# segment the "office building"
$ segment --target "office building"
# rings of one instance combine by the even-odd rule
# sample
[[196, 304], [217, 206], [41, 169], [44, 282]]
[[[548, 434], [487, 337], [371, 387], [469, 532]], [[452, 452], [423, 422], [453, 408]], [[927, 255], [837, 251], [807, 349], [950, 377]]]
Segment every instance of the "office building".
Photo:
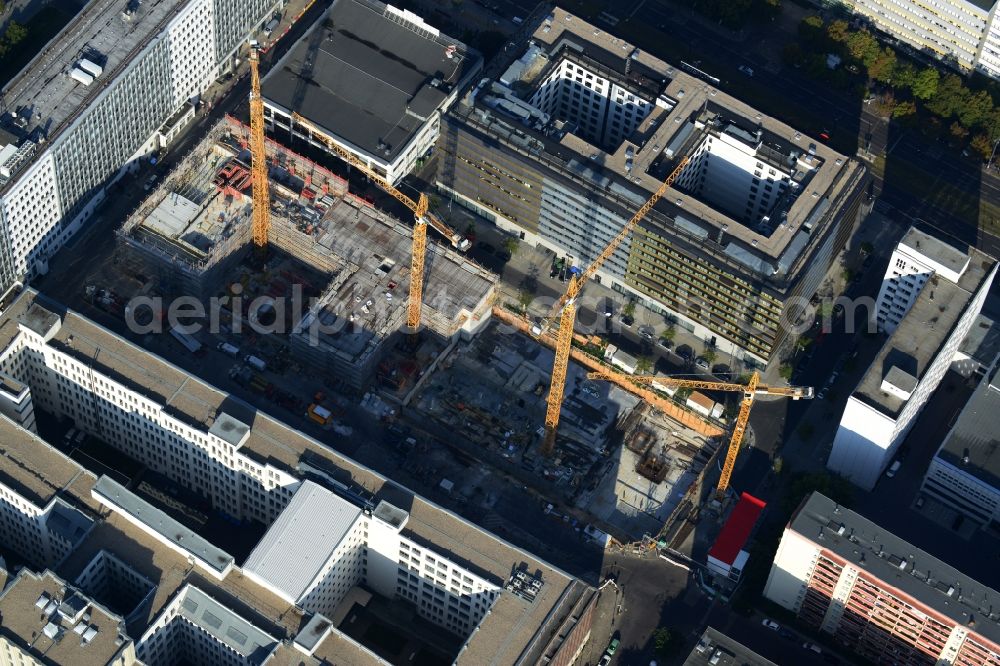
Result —
[[864, 194], [868, 179], [864, 166], [695, 78], [558, 8], [540, 24], [518, 59], [498, 77], [481, 81], [446, 115], [438, 146], [439, 166], [435, 182], [441, 192], [533, 245], [540, 244], [582, 267], [594, 259], [683, 159], [689, 160], [673, 186], [595, 276], [603, 284], [671, 319], [709, 346], [750, 365], [764, 365], [789, 338], [790, 331], [868, 206]]
[[850, 652], [869, 662], [938, 666], [995, 666], [1000, 663], [1000, 593], [968, 577], [856, 513], [841, 506], [817, 492], [802, 502], [785, 529], [764, 590], [765, 597], [794, 613], [802, 624], [828, 635]]
[[875, 316], [879, 326], [890, 333], [873, 362], [848, 400], [839, 424], [827, 466], [862, 488], [871, 490], [912, 427], [921, 410], [942, 379], [980, 312], [997, 270], [996, 261], [975, 249], [962, 252], [912, 228], [893, 253], [880, 293]]
[[773, 662], [764, 658], [735, 640], [711, 627], [707, 627], [682, 666], [776, 666]]
[[920, 490], [923, 495], [946, 505], [980, 526], [989, 527], [1000, 521], [1000, 434], [996, 426], [1000, 409], [1000, 365], [996, 365], [980, 382], [930, 463]]
[[974, 69], [994, 78], [1000, 75], [1000, 25], [996, 17], [996, 4], [994, 0], [943, 0], [939, 2], [920, 2], [916, 0], [843, 0], [839, 4], [866, 18], [872, 26], [915, 49], [932, 55], [954, 68], [968, 73]]
[[[263, 649], [277, 663], [379, 663], [375, 649], [349, 633], [353, 608], [389, 603], [451, 637], [457, 663], [572, 664], [589, 639], [597, 600], [596, 590], [331, 450], [263, 413], [221, 392], [29, 289], [18, 295], [0, 316], [0, 371], [23, 381], [46, 418], [60, 417], [164, 477], [168, 483], [234, 519], [271, 526], [242, 567], [230, 553], [109, 476], [90, 481], [89, 495], [101, 516], [57, 565], [57, 572], [121, 616], [142, 660], [151, 663], [171, 663], [178, 654], [194, 663], [207, 663], [226, 653], [230, 663], [257, 663]], [[223, 618], [185, 585], [190, 584], [233, 612]]]
[[45, 666], [51, 664], [82, 666], [130, 666], [138, 663], [134, 643], [127, 635], [123, 619], [50, 571], [37, 573], [23, 567], [15, 577], [0, 568], [0, 664], [15, 666]]
[[[393, 184], [412, 171], [419, 160], [432, 149], [440, 133], [440, 117], [483, 66], [480, 54], [441, 32], [415, 13], [373, 0], [336, 0], [325, 16], [273, 67], [262, 83], [266, 117], [273, 134], [286, 145], [291, 138], [305, 139], [324, 150], [331, 141], [348, 151]], [[309, 123], [309, 128], [292, 122], [295, 113]]]
[[174, 0], [124, 3], [114, 0], [101, 0], [87, 4], [72, 22], [51, 41], [3, 90], [0, 146], [0, 283], [6, 288], [16, 280], [28, 280], [47, 271], [48, 261], [93, 215], [97, 205], [107, 197], [108, 188], [142, 158], [161, 148], [159, 128], [220, 76], [232, 69], [235, 57], [248, 36], [280, 5], [280, 0]]

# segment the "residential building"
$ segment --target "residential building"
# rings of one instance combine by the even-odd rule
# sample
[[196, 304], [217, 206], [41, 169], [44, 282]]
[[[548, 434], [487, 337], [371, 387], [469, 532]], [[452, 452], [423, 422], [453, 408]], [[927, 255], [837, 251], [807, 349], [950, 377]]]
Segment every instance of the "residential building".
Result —
[[862, 488], [871, 490], [912, 427], [921, 410], [944, 376], [981, 310], [997, 270], [997, 262], [975, 249], [961, 252], [922, 232], [910, 229], [893, 254], [880, 293], [875, 316], [879, 326], [890, 333], [873, 362], [847, 401], [826, 466]]
[[966, 72], [976, 69], [993, 77], [1000, 73], [1000, 26], [994, 28], [995, 14], [995, 0], [943, 0], [939, 2], [922, 2], [915, 0], [843, 0], [842, 4], [857, 14], [864, 16], [873, 26], [917, 50], [933, 55], [955, 68]]
[[94, 215], [97, 205], [106, 198], [109, 187], [142, 159], [160, 148], [160, 128], [221, 75], [231, 70], [237, 53], [249, 35], [281, 4], [281, 0], [176, 0], [124, 4], [115, 0], [101, 0], [89, 3], [3, 90], [0, 143], [0, 280], [4, 290], [16, 280], [28, 280], [47, 271], [50, 258]]
[[[441, 32], [415, 13], [373, 0], [336, 0], [328, 11], [271, 70], [262, 82], [266, 119], [274, 135], [284, 143], [293, 138], [304, 139], [325, 150], [329, 141], [348, 151], [393, 184], [412, 171], [419, 160], [431, 150], [440, 135], [440, 117], [483, 66], [480, 54]], [[308, 127], [293, 122], [293, 114], [303, 117]]]
[[1000, 595], [996, 590], [968, 577], [860, 515], [841, 506], [819, 493], [814, 493], [802, 502], [785, 529], [764, 590], [765, 597], [794, 613], [802, 624], [827, 635], [867, 662], [919, 665], [997, 666], [1000, 662]]
[[688, 161], [673, 186], [601, 267], [594, 279], [659, 313], [720, 352], [749, 365], [765, 365], [785, 342], [866, 208], [867, 170], [858, 162], [732, 98], [716, 88], [557, 8], [540, 25], [518, 59], [496, 78], [481, 80], [445, 117], [438, 148], [437, 188], [445, 195], [528, 242], [567, 256], [572, 266], [589, 265], [685, 157]]
[[[58, 574], [121, 615], [143, 661], [156, 665], [183, 658], [192, 663], [255, 663], [267, 653], [275, 663], [382, 663], [374, 650], [350, 636], [343, 622], [358, 601], [347, 602], [363, 582], [376, 596], [453, 637], [456, 663], [572, 664], [589, 639], [598, 595], [592, 587], [499, 539], [242, 402], [236, 400], [75, 313], [27, 289], [0, 312], [0, 371], [22, 381], [45, 418], [62, 418], [161, 476], [181, 493], [202, 497], [214, 510], [241, 521], [271, 526], [242, 568], [223, 547], [175, 519], [148, 499], [106, 476], [88, 482], [90, 500], [100, 517], [55, 567]], [[52, 453], [38, 453], [20, 460], [31, 473]], [[194, 587], [232, 611], [232, 617], [197, 597]], [[35, 436], [19, 428], [21, 439]]]
[[711, 627], [707, 627], [682, 666], [776, 666], [773, 662], [762, 657], [735, 640]]
[[996, 427], [1000, 406], [1000, 364], [997, 364], [980, 382], [931, 461], [923, 480], [920, 492], [925, 496], [942, 503], [979, 525], [989, 527], [1000, 521], [1000, 432]]
[[38, 568], [54, 567], [83, 539], [97, 517], [98, 505], [91, 499], [90, 492], [97, 478], [64, 454], [45, 443], [34, 433], [24, 429], [0, 414], [0, 553], [12, 554]]
[[15, 577], [8, 579], [8, 573], [0, 569], [0, 583], [6, 581], [6, 587], [0, 586], [0, 664], [7, 666], [45, 666], [51, 664], [82, 666], [130, 666], [138, 663], [134, 643], [127, 635], [123, 619], [50, 571], [35, 573], [23, 567]]

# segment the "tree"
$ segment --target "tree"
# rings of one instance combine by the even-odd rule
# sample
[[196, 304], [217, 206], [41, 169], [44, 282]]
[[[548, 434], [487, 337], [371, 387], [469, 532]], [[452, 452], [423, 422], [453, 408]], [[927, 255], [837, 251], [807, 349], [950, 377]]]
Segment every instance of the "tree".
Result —
[[667, 341], [671, 341], [675, 339], [676, 335], [676, 330], [674, 326], [670, 325], [661, 332], [659, 337], [663, 340]]
[[915, 115], [917, 110], [915, 103], [911, 100], [905, 100], [907, 101], [902, 101], [895, 105], [891, 113], [892, 117], [897, 118], [907, 118]]
[[846, 43], [848, 53], [855, 59], [862, 62], [869, 69], [881, 53], [878, 42], [871, 34], [866, 31], [859, 31], [850, 35]]
[[806, 43], [813, 43], [822, 38], [822, 33], [824, 22], [820, 16], [813, 15], [805, 18], [801, 21], [798, 29], [800, 40]]
[[525, 289], [518, 292], [518, 302], [522, 309], [525, 313], [534, 299], [533, 293]]
[[969, 135], [969, 130], [964, 125], [957, 121], [955, 121], [950, 125], [949, 130], [952, 136], [960, 141], [964, 141]]
[[808, 348], [813, 342], [813, 338], [803, 336], [798, 338], [796, 342], [796, 346], [798, 350], [804, 350]]
[[634, 300], [630, 300], [624, 305], [622, 313], [626, 316], [633, 317], [635, 311], [636, 305]]
[[682, 635], [668, 628], [663, 627], [656, 629], [653, 633], [654, 651], [659, 658], [666, 659], [679, 652], [683, 647], [684, 643]]
[[841, 477], [822, 472], [823, 473], [801, 473], [793, 476], [781, 502], [783, 513], [791, 514], [801, 503], [804, 498], [814, 492], [819, 492], [841, 505], [848, 507], [852, 504], [854, 493], [851, 484]]
[[654, 368], [654, 362], [652, 358], [648, 356], [644, 356], [637, 359], [636, 368], [637, 374], [647, 374]]
[[890, 90], [875, 97], [872, 105], [875, 112], [884, 118], [892, 115], [897, 106], [896, 99]]
[[874, 247], [872, 243], [867, 241], [861, 243], [860, 248], [861, 252], [866, 255], [870, 255], [874, 251]]
[[827, 35], [832, 41], [845, 44], [850, 34], [850, 28], [848, 22], [845, 20], [839, 19], [830, 23], [827, 28]]
[[994, 109], [994, 104], [992, 98], [987, 91], [982, 90], [975, 93], [966, 92], [961, 101], [962, 102], [956, 109], [959, 120], [966, 128], [973, 128], [982, 122]]
[[930, 67], [926, 67], [913, 75], [912, 82], [910, 85], [910, 89], [914, 97], [923, 100], [927, 100], [934, 97], [938, 88], [940, 74], [936, 68]]
[[713, 349], [706, 349], [702, 355], [705, 360], [710, 364], [714, 363], [717, 358], [717, 352]]
[[879, 82], [887, 83], [891, 81], [895, 73], [896, 65], [897, 61], [895, 52], [889, 48], [885, 48], [875, 57], [873, 61], [868, 67], [868, 73], [871, 78]]
[[504, 239], [502, 244], [504, 249], [512, 256], [515, 255], [519, 247], [520, 242], [518, 238], [511, 236], [509, 236]]
[[928, 101], [926, 107], [930, 112], [942, 118], [951, 118], [960, 107], [964, 104], [964, 100], [968, 93], [964, 86], [961, 78], [954, 74], [949, 74], [940, 80], [934, 94]]
[[780, 377], [786, 380], [790, 380], [794, 371], [794, 367], [791, 363], [787, 362], [783, 362], [779, 368], [779, 373]]
[[981, 155], [984, 160], [988, 160], [992, 156], [994, 143], [985, 134], [977, 134], [970, 140], [970, 148], [974, 150]]

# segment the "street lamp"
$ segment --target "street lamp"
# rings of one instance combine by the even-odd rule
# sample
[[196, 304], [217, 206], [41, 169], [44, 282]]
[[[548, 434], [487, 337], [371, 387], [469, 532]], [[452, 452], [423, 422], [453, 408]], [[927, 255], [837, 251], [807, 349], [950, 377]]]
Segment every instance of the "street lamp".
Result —
[[1000, 146], [1000, 138], [998, 138], [994, 145], [990, 158], [987, 164], [987, 171], [991, 167], [997, 150], [999, 144]]

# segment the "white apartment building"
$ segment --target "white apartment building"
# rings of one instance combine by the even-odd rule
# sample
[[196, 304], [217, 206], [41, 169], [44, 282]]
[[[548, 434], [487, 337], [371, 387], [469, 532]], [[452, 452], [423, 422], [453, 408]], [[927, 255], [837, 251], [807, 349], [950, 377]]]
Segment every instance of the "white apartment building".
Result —
[[89, 531], [96, 517], [95, 508], [89, 501], [89, 490], [97, 479], [75, 462], [43, 441], [34, 433], [22, 428], [4, 416], [0, 416], [0, 547], [13, 552], [37, 568], [53, 567], [62, 560]]
[[0, 278], [5, 290], [17, 279], [30, 279], [47, 271], [48, 261], [92, 216], [96, 207], [107, 195], [107, 188], [145, 156], [159, 148], [159, 128], [230, 68], [241, 45], [281, 4], [282, 0], [174, 0], [123, 5], [115, 0], [99, 0], [87, 6], [4, 90], [0, 138]]
[[912, 227], [897, 245], [890, 258], [876, 302], [876, 319], [878, 330], [892, 334], [902, 319], [910, 310], [928, 280], [935, 275], [956, 284], [971, 260], [970, 255]]
[[178, 663], [211, 664], [218, 666], [255, 666], [267, 662], [278, 646], [279, 641], [189, 582], [179, 591], [138, 641], [137, 657], [150, 666], [167, 666]]
[[[225, 413], [218, 412], [211, 403], [215, 391], [170, 365], [152, 374], [141, 367], [145, 352], [87, 322], [70, 333], [61, 332], [63, 318], [35, 302], [21, 315], [17, 332], [0, 353], [0, 371], [31, 387], [33, 399], [39, 407], [59, 418], [71, 419], [77, 428], [123, 451], [141, 463], [211, 501], [214, 507], [238, 519], [256, 520], [269, 525], [291, 497], [299, 479], [267, 462], [240, 450], [249, 436], [250, 426]], [[66, 314], [81, 324], [86, 321], [73, 314]], [[201, 414], [201, 421], [192, 417], [191, 413]]]
[[[848, 400], [837, 431], [827, 466], [862, 488], [871, 490], [915, 422], [918, 415], [952, 363], [961, 344], [977, 319], [997, 271], [997, 262], [975, 249], [963, 253], [911, 228], [893, 254], [880, 295], [878, 310], [879, 323], [892, 331], [876, 358]], [[939, 266], [944, 270], [931, 273], [921, 272]]]
[[[336, 0], [326, 14], [272, 69], [262, 82], [266, 119], [280, 137], [284, 131], [327, 151], [330, 142], [349, 152], [393, 184], [401, 180], [434, 145], [440, 133], [440, 115], [450, 107], [464, 87], [482, 67], [481, 55], [435, 28], [417, 14], [372, 0]], [[292, 122], [293, 114], [300, 116], [309, 126]]]
[[[361, 583], [385, 598], [405, 598], [426, 618], [462, 636], [468, 635], [480, 622], [499, 594], [501, 588], [403, 534], [409, 514], [385, 501], [367, 510], [307, 479], [243, 565], [244, 574], [281, 597], [309, 611], [331, 617], [347, 593]], [[295, 568], [287, 565], [293, 560], [299, 564]]]
[[978, 70], [994, 78], [1000, 75], [1000, 27], [996, 19], [996, 0], [844, 0], [843, 3], [856, 13], [866, 17], [878, 29], [915, 48], [930, 53], [963, 71]]
[[997, 455], [1000, 439], [996, 427], [1000, 406], [1000, 365], [996, 365], [981, 381], [930, 463], [921, 486], [920, 493], [958, 511], [977, 524], [985, 527], [1000, 521], [1000, 459]]
[[547, 114], [558, 116], [576, 124], [579, 135], [598, 146], [607, 146], [614, 149], [641, 124], [654, 107], [654, 103], [620, 84], [618, 75], [612, 78], [605, 68], [595, 61], [585, 59], [581, 55], [564, 57], [551, 71], [529, 100], [531, 104]]

